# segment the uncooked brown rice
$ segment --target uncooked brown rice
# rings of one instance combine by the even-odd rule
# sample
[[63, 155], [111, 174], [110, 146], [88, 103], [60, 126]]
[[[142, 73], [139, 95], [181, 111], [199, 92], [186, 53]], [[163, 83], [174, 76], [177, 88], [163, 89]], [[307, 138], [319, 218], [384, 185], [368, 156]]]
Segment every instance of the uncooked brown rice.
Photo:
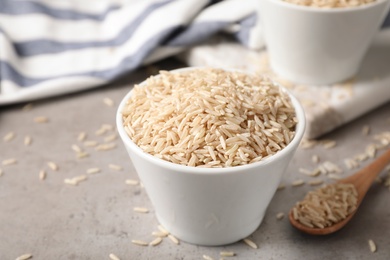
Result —
[[46, 176], [46, 172], [43, 170], [42, 169], [39, 173], [39, 179], [41, 180], [45, 180]]
[[249, 238], [245, 238], [244, 240], [243, 238], [243, 242], [249, 246], [254, 249], [257, 249], [258, 247], [256, 243], [250, 239]]
[[309, 192], [303, 200], [297, 203], [293, 208], [293, 216], [295, 220], [308, 227], [323, 228], [331, 226], [334, 224], [339, 222], [344, 219], [356, 209], [357, 205], [357, 191], [354, 185], [352, 184], [335, 183], [335, 184], [326, 185], [316, 190]]
[[106, 151], [111, 150], [115, 148], [116, 148], [116, 143], [108, 143], [106, 144], [101, 144], [97, 146], [96, 146], [95, 150], [98, 151]]
[[24, 141], [24, 145], [27, 146], [31, 145], [32, 141], [32, 140], [31, 136], [27, 136], [29, 135], [25, 136]]
[[121, 171], [123, 169], [122, 166], [121, 166], [114, 164], [109, 164], [109, 168], [117, 171]]
[[204, 260], [214, 260], [214, 258], [211, 258], [213, 257], [206, 255], [204, 255], [202, 256]]
[[146, 242], [141, 240], [131, 240], [132, 243], [136, 245], [143, 246], [147, 246], [150, 244]]
[[231, 251], [221, 251], [220, 254], [221, 257], [231, 257], [236, 255], [235, 252]]
[[163, 239], [161, 238], [163, 237], [158, 237], [160, 236], [157, 237], [149, 243], [150, 244], [148, 245], [155, 246], [161, 243]]
[[17, 163], [17, 160], [14, 158], [8, 158], [10, 159], [6, 159], [2, 161], [2, 165], [6, 166], [9, 165], [13, 165]]
[[177, 245], [181, 244], [180, 243], [180, 242], [176, 237], [171, 234], [170, 233], [167, 237], [174, 243]]
[[306, 6], [310, 7], [325, 8], [340, 8], [355, 7], [372, 3], [376, 1], [377, 0], [281, 0], [283, 1], [294, 4]]
[[45, 123], [49, 122], [49, 121], [48, 117], [42, 116], [37, 116], [39, 117], [35, 117], [34, 120], [35, 123]]
[[89, 174], [95, 174], [100, 172], [101, 171], [100, 168], [94, 167], [96, 168], [91, 168], [87, 169], [86, 173]]
[[306, 182], [303, 180], [296, 180], [294, 181], [290, 184], [294, 187], [300, 186], [304, 184]]
[[15, 134], [12, 130], [11, 132], [7, 133], [3, 138], [4, 143], [5, 142], [8, 142], [15, 138], [16, 135]]
[[142, 207], [135, 207], [133, 208], [134, 212], [143, 213], [147, 213], [150, 211], [146, 208]]
[[29, 259], [33, 257], [33, 255], [29, 253], [25, 254], [24, 254], [16, 258], [16, 260], [25, 260]]
[[77, 138], [77, 140], [81, 142], [82, 142], [83, 140], [84, 142], [87, 137], [87, 133], [85, 132], [80, 132]]
[[75, 186], [76, 186], [81, 182], [87, 180], [88, 177], [85, 175], [79, 175], [81, 176], [77, 176], [70, 179], [68, 178], [64, 180], [65, 185], [66, 184], [69, 184]]
[[218, 69], [196, 69], [178, 73], [162, 71], [159, 76], [147, 79], [145, 85], [135, 85], [130, 98], [122, 111], [124, 128], [133, 142], [146, 152], [164, 160], [179, 164], [200, 167], [226, 167], [242, 165], [259, 161], [272, 155], [285, 148], [295, 135], [295, 127], [297, 122], [295, 111], [287, 94], [267, 79], [238, 72], [230, 72]]
[[139, 184], [139, 181], [137, 180], [132, 179], [129, 179], [125, 180], [125, 183], [129, 185], [134, 185], [134, 186]]
[[112, 252], [110, 255], [109, 253], [109, 258], [112, 260], [119, 260], [121, 259], [114, 254]]
[[57, 164], [51, 161], [49, 162], [47, 162], [48, 167], [54, 171], [58, 171], [59, 168]]
[[376, 245], [372, 239], [369, 239], [368, 242], [370, 250], [372, 253], [376, 252], [377, 248]]
[[285, 215], [283, 212], [279, 212], [281, 213], [277, 213], [276, 218], [279, 220], [283, 219]]
[[169, 231], [168, 231], [161, 225], [156, 226], [158, 227], [159, 231], [160, 231], [165, 234], [168, 235], [170, 234]]
[[167, 237], [168, 234], [160, 231], [153, 231], [152, 234], [152, 236], [161, 237]]

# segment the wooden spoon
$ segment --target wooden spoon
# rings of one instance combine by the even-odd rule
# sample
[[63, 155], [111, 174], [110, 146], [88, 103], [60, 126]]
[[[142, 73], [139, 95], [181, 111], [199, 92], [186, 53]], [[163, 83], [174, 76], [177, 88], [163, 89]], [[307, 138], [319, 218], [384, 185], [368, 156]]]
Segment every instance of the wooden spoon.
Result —
[[383, 154], [373, 162], [364, 168], [352, 175], [346, 178], [339, 180], [338, 183], [349, 183], [354, 184], [356, 188], [358, 193], [358, 197], [357, 208], [343, 220], [331, 226], [323, 228], [311, 228], [304, 225], [299, 222], [293, 218], [292, 210], [290, 210], [289, 215], [289, 219], [292, 226], [305, 233], [315, 235], [324, 235], [332, 233], [337, 231], [346, 225], [353, 217], [371, 185], [378, 175], [390, 161], [390, 149]]

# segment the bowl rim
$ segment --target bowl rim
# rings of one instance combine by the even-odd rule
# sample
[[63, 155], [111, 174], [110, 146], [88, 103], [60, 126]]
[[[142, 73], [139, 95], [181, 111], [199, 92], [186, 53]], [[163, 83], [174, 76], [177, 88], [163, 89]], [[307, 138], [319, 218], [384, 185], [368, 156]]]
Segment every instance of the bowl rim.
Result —
[[[202, 168], [182, 165], [167, 161], [154, 156], [144, 151], [131, 140], [123, 126], [122, 114], [121, 112], [126, 104], [132, 93], [134, 87], [129, 91], [121, 101], [116, 112], [116, 120], [117, 130], [125, 146], [142, 158], [151, 163], [167, 169], [173, 171], [181, 172], [189, 174], [206, 174], [210, 175], [217, 174], [231, 174], [246, 171], [253, 168], [257, 168], [274, 162], [278, 160], [286, 154], [293, 151], [298, 146], [304, 135], [306, 124], [305, 114], [302, 106], [294, 95], [289, 90], [277, 83], [271, 80], [272, 83], [276, 85], [289, 96], [296, 113], [296, 117], [298, 118], [298, 122], [296, 126], [294, 138], [292, 140], [287, 146], [273, 155], [263, 160], [249, 164], [222, 168]], [[222, 69], [228, 71], [235, 71], [253, 75], [253, 73], [237, 69], [219, 67], [205, 66], [200, 67], [187, 67], [171, 70], [168, 72], [177, 73], [190, 70], [211, 68]], [[141, 86], [146, 83], [146, 79], [140, 83], [135, 85]], [[153, 76], [159, 77], [159, 74]]]
[[[368, 9], [373, 8], [378, 5], [383, 4], [390, 1], [390, 0], [377, 0], [373, 2], [366, 4], [358, 6], [353, 7], [327, 8], [316, 7], [306, 6], [295, 4], [283, 1], [284, 0], [266, 0], [272, 2], [273, 2], [278, 5], [280, 5], [284, 7], [293, 9], [301, 11], [306, 11], [316, 13], [346, 13], [351, 12], [362, 11]], [[263, 1], [267, 1], [265, 0], [260, 0]]]

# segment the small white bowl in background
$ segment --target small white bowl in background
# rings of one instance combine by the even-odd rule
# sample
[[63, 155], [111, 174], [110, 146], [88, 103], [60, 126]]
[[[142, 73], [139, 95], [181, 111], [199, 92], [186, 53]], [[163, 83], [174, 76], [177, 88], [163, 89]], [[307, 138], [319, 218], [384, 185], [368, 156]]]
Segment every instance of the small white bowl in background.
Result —
[[273, 70], [282, 77], [297, 83], [319, 85], [336, 83], [350, 78], [357, 74], [363, 58], [380, 26], [383, 22], [389, 9], [390, 0], [378, 0], [372, 3], [356, 7], [340, 8], [321, 8], [302, 6], [278, 0], [255, 0], [258, 7], [258, 11], [263, 28], [265, 40], [270, 59], [270, 64]]
[[[144, 186], [154, 208], [157, 219], [172, 234], [182, 240], [194, 244], [212, 246], [230, 244], [248, 236], [258, 228], [265, 214], [267, 208], [278, 186], [280, 181], [304, 134], [305, 124], [304, 111], [295, 97], [282, 88], [288, 94], [295, 109], [298, 121], [294, 138], [285, 148], [274, 155], [262, 161], [246, 165], [227, 168], [199, 168], [175, 164], [158, 158], [145, 152], [132, 141], [124, 129], [122, 116], [121, 112], [132, 94], [131, 90], [120, 103], [116, 116], [117, 129], [138, 175]], [[173, 71], [178, 72], [193, 68], [186, 68]]]

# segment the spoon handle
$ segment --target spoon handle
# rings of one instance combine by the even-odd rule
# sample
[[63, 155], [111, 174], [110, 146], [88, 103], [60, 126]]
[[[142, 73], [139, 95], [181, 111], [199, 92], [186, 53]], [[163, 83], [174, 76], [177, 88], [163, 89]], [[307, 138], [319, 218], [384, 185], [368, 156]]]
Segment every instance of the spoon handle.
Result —
[[343, 183], [353, 183], [358, 191], [359, 197], [359, 201], [361, 196], [364, 197], [365, 192], [367, 191], [380, 172], [386, 167], [386, 165], [390, 163], [390, 149], [385, 152], [373, 162], [362, 169], [355, 174], [348, 177], [339, 181]]

